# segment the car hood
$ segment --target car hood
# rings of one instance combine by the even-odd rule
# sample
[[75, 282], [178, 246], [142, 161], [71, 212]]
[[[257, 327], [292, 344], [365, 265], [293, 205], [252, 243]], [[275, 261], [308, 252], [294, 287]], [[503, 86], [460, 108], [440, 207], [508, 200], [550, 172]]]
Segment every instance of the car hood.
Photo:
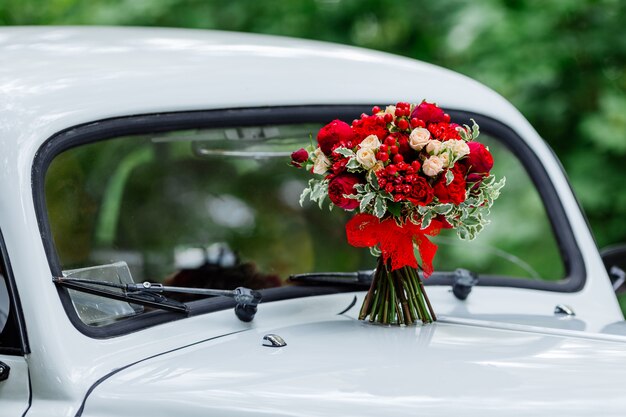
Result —
[[[445, 319], [431, 325], [411, 327], [388, 327], [360, 322], [344, 315], [329, 319], [295, 325], [255, 328], [198, 343], [146, 359], [113, 373], [94, 388], [86, 400], [83, 415], [220, 416], [242, 415], [313, 416], [426, 415], [481, 415], [603, 415], [622, 414], [626, 407], [622, 386], [626, 373], [626, 345], [620, 342], [550, 334], [539, 331], [509, 330], [461, 323]], [[268, 333], [279, 334], [288, 346], [276, 348], [262, 346], [262, 337]]]

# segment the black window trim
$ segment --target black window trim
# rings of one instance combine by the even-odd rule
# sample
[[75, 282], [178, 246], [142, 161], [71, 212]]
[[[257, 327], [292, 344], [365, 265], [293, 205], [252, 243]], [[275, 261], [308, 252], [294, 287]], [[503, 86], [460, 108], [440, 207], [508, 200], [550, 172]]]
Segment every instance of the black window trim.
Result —
[[26, 328], [20, 301], [10, 260], [2, 231], [0, 229], [0, 255], [2, 258], [0, 262], [3, 262], [4, 267], [6, 284], [10, 301], [10, 307], [8, 319], [13, 320], [13, 324], [16, 328], [18, 347], [0, 347], [0, 354], [21, 356], [30, 353], [30, 348], [27, 336]]
[[[214, 128], [234, 126], [251, 126], [298, 123], [327, 123], [333, 119], [350, 120], [371, 109], [370, 105], [310, 105], [222, 109], [131, 115], [100, 120], [72, 127], [56, 133], [45, 141], [36, 153], [32, 170], [33, 198], [43, 244], [53, 276], [61, 276], [61, 267], [54, 245], [47, 214], [44, 185], [46, 172], [54, 157], [66, 150], [76, 146], [117, 137], [198, 128]], [[491, 117], [467, 111], [447, 109], [453, 120], [462, 123], [469, 123], [472, 118], [481, 126], [481, 131], [493, 135], [518, 156], [541, 196], [564, 263], [566, 277], [558, 281], [541, 281], [500, 276], [481, 276], [479, 286], [513, 287], [560, 292], [576, 292], [584, 288], [586, 272], [582, 256], [569, 222], [556, 190], [539, 158], [529, 146], [513, 129]], [[91, 337], [108, 338], [184, 317], [180, 314], [162, 311], [154, 311], [103, 327], [88, 326], [79, 319], [73, 308], [66, 290], [59, 287], [58, 291], [67, 314], [71, 321], [78, 330]], [[190, 315], [202, 314], [231, 307], [230, 302], [193, 302]], [[425, 283], [431, 285], [452, 285], [451, 279], [432, 277]], [[306, 291], [288, 291], [290, 295], [307, 296]], [[271, 292], [274, 300], [287, 298]], [[334, 292], [350, 290], [350, 288], [334, 288]], [[309, 294], [329, 293], [319, 289]]]

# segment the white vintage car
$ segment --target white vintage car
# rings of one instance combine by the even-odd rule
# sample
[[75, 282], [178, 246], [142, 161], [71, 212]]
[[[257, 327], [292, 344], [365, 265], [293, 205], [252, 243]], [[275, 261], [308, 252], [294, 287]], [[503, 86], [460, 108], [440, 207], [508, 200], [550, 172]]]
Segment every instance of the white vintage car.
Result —
[[[345, 46], [267, 36], [171, 29], [41, 27], [0, 29], [0, 239], [2, 275], [0, 279], [0, 416], [253, 416], [392, 416], [626, 415], [626, 327], [606, 268], [558, 161], [538, 134], [512, 105], [489, 89], [457, 73], [413, 60]], [[367, 251], [347, 245], [343, 228], [350, 214], [297, 204], [308, 174], [288, 166], [289, 156], [332, 119], [351, 120], [373, 106], [424, 99], [439, 103], [458, 123], [476, 119], [496, 161], [494, 173], [507, 177], [507, 186], [491, 212], [492, 223], [475, 242], [461, 242], [449, 233], [437, 237], [436, 273], [425, 282], [439, 320], [430, 326], [381, 326], [356, 319], [376, 260]], [[624, 252], [612, 253], [615, 260], [626, 258]]]

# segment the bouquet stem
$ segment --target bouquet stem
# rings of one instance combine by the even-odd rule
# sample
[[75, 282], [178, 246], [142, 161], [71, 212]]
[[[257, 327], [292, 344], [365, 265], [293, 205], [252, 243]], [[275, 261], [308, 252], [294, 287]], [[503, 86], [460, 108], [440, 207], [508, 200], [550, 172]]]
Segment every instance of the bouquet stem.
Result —
[[364, 320], [369, 317], [369, 321], [385, 324], [410, 325], [419, 320], [425, 324], [435, 321], [436, 317], [421, 280], [415, 268], [403, 267], [391, 272], [383, 260], [380, 258], [371, 284], [360, 311], [359, 319]]

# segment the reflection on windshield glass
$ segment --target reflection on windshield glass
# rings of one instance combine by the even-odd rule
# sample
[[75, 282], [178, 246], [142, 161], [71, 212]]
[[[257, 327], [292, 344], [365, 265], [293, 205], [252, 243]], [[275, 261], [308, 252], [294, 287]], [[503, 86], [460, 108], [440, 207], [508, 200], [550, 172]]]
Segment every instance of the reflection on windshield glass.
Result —
[[[309, 143], [320, 125], [289, 125], [177, 131], [156, 135], [125, 137], [82, 145], [63, 152], [54, 159], [46, 175], [46, 199], [50, 225], [63, 270], [126, 262], [133, 281], [165, 282], [170, 285], [232, 289], [241, 286], [257, 289], [281, 286], [290, 274], [317, 271], [351, 271], [373, 269], [375, 260], [366, 249], [356, 249], [345, 242], [344, 227], [350, 215], [336, 209], [329, 215], [310, 205], [300, 207], [298, 200], [310, 174], [288, 166], [290, 152]], [[496, 176], [507, 176], [507, 185], [491, 216], [492, 222], [474, 243], [461, 242], [443, 234], [435, 239], [439, 246], [435, 268], [443, 272], [462, 267], [478, 272], [536, 279], [561, 279], [564, 275], [563, 264], [542, 203], [535, 188], [516, 157], [494, 140], [485, 139], [499, 164], [493, 168]]]

